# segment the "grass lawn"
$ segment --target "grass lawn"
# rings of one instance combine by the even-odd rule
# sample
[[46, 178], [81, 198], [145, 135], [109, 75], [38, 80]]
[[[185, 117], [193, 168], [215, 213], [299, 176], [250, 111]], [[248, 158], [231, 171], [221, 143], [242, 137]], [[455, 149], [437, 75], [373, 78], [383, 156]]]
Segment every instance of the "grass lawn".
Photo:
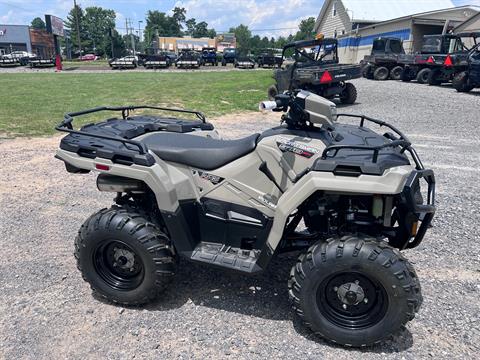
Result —
[[[0, 134], [11, 136], [33, 136], [53, 134], [55, 125], [63, 119], [64, 113], [100, 106], [137, 105], [145, 104], [167, 106], [192, 109], [202, 111], [208, 116], [218, 115], [231, 112], [257, 109], [258, 102], [265, 99], [267, 87], [273, 82], [270, 71], [232, 71], [230, 72], [141, 73], [130, 72], [106, 74], [102, 73], [77, 74], [73, 73], [46, 73], [0, 74]], [[108, 112], [103, 114], [81, 118], [74, 122], [75, 126], [111, 116]]]

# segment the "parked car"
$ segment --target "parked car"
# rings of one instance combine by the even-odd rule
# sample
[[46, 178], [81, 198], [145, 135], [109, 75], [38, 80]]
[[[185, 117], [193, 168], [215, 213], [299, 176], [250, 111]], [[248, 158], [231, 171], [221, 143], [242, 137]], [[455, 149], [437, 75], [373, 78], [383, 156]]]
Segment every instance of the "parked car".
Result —
[[86, 54], [79, 57], [78, 60], [83, 61], [93, 61], [98, 60], [99, 57], [97, 55], [93, 54]]

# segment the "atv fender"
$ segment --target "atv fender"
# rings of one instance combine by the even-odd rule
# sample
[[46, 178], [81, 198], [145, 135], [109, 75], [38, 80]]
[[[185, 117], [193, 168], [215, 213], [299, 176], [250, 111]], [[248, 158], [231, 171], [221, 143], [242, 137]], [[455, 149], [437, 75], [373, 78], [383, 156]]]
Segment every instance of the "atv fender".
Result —
[[[269, 247], [274, 251], [282, 239], [284, 231], [289, 215], [317, 191], [321, 190], [339, 193], [366, 194], [397, 194], [401, 193], [406, 182], [413, 169], [410, 165], [405, 165], [386, 170], [382, 176], [370, 175], [361, 175], [357, 177], [337, 176], [330, 172], [311, 171], [304, 176], [281, 196], [277, 204], [271, 231], [267, 240]], [[355, 189], [355, 191], [349, 191], [349, 189]]]
[[[74, 153], [59, 149], [56, 154], [56, 157], [68, 164], [80, 169], [95, 171], [102, 173], [135, 179], [142, 181], [152, 190], [155, 195], [159, 209], [164, 212], [174, 212], [179, 208], [179, 189], [183, 189], [180, 192], [186, 198], [195, 198], [197, 197], [193, 190], [188, 190], [193, 188], [190, 183], [189, 179], [181, 170], [169, 165], [154, 155], [156, 159], [156, 163], [149, 167], [133, 164], [128, 166], [115, 163], [107, 159], [100, 158], [92, 159], [82, 157]], [[103, 165], [108, 167], [109, 171], [98, 170], [95, 165]]]

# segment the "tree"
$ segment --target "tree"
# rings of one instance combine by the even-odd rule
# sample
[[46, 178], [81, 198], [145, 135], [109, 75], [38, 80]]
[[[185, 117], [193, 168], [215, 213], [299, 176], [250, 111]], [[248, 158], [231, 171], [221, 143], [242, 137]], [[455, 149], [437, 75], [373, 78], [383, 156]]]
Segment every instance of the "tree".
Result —
[[191, 18], [186, 21], [185, 24], [187, 28], [186, 34], [193, 37], [194, 31], [195, 33], [196, 24], [196, 20], [195, 18]]
[[[107, 36], [105, 40], [105, 51], [108, 56], [112, 58], [115, 57], [120, 57], [125, 56], [127, 52], [125, 42], [122, 37], [116, 30], [112, 29], [112, 36]], [[113, 54], [112, 51], [112, 43], [113, 45]]]
[[196, 24], [193, 35], [194, 39], [195, 38], [207, 37], [209, 33], [208, 26], [209, 25], [205, 22], [203, 21], [197, 24]]
[[[72, 37], [72, 41], [74, 45], [74, 52], [79, 53], [78, 40], [78, 36], [80, 37], [80, 41], [82, 50], [84, 50], [90, 46], [90, 42], [88, 39], [88, 35], [86, 29], [84, 25], [84, 20], [85, 14], [81, 6], [77, 5], [76, 7], [72, 8], [67, 16], [65, 23], [67, 28], [71, 29]], [[80, 31], [77, 31], [76, 19], [78, 16], [78, 25], [79, 23], [78, 30]]]
[[85, 13], [82, 24], [85, 28], [87, 33], [89, 45], [98, 55], [103, 55], [106, 51], [106, 39], [109, 31], [115, 27], [115, 23], [116, 15], [114, 10], [94, 6], [85, 8]]
[[150, 10], [147, 14], [146, 24], [145, 31], [145, 36], [147, 44], [151, 44], [152, 40], [157, 32], [159, 36], [182, 36], [182, 26], [178, 19], [181, 18], [180, 12], [177, 9], [176, 17], [166, 15], [166, 13], [155, 10], [154, 11]]
[[31, 27], [34, 29], [40, 30], [44, 30], [46, 29], [46, 25], [44, 21], [39, 17], [37, 17], [33, 19], [31, 23]]
[[[241, 54], [247, 54], [250, 50], [250, 46], [251, 32], [246, 25], [240, 24], [240, 25], [234, 28], [230, 28], [229, 32], [235, 34], [237, 45], [238, 52]], [[268, 42], [268, 37], [267, 40]]]
[[299, 30], [296, 34], [295, 36], [295, 40], [302, 40], [311, 39], [314, 35], [314, 26], [316, 21], [314, 17], [309, 17], [309, 18], [302, 20], [299, 25]]
[[183, 28], [182, 24], [185, 23], [186, 19], [186, 10], [185, 8], [175, 7], [172, 12], [173, 12], [172, 18], [175, 20], [181, 30], [183, 29]]

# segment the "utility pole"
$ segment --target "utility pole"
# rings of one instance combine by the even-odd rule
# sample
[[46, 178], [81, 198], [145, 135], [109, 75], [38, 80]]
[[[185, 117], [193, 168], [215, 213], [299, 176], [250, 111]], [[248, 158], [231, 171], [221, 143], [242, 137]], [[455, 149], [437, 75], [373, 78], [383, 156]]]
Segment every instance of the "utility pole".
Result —
[[131, 30], [130, 32], [132, 45], [133, 55], [137, 54], [136, 53], [135, 45], [134, 30], [132, 23], [132, 21], [133, 20], [129, 19], [130, 25], [131, 26], [130, 30]]
[[74, 0], [75, 19], [76, 24], [77, 38], [77, 43], [79, 50], [79, 56], [82, 56], [82, 52], [80, 34], [79, 17], [78, 10], [76, 2], [76, 0]]

